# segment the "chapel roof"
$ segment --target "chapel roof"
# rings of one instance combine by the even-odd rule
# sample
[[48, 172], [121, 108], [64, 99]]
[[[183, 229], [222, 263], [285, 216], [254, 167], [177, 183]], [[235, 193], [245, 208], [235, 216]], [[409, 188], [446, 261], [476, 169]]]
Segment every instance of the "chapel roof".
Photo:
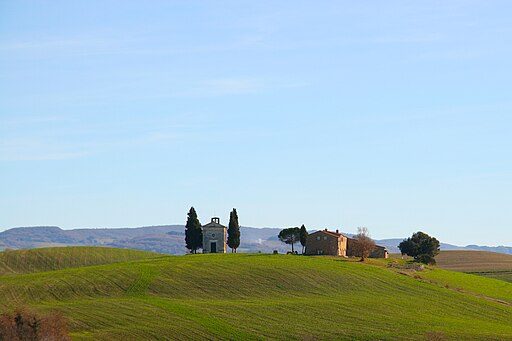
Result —
[[226, 226], [220, 224], [220, 218], [216, 217], [212, 217], [211, 220], [211, 222], [202, 226], [202, 228], [226, 228]]

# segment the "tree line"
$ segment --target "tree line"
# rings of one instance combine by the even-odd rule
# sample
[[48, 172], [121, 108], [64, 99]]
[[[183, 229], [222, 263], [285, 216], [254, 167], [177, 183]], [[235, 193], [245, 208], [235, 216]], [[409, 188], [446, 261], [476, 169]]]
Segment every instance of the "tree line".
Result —
[[[197, 213], [194, 207], [191, 207], [188, 213], [185, 228], [185, 240], [187, 249], [192, 253], [196, 254], [199, 249], [203, 249], [203, 235], [202, 226], [198, 218]], [[227, 244], [231, 249], [233, 253], [236, 253], [238, 248], [240, 245], [240, 227], [238, 219], [238, 214], [236, 208], [233, 208], [231, 212], [227, 232], [228, 233], [227, 240]]]

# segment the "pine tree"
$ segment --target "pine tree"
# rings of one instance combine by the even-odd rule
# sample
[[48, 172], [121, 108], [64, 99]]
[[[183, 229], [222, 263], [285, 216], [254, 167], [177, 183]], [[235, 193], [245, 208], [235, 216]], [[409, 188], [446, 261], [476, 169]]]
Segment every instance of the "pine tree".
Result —
[[193, 254], [197, 253], [197, 250], [203, 247], [202, 244], [202, 240], [203, 238], [201, 225], [197, 217], [197, 214], [193, 206], [192, 208], [191, 206], [188, 216], [185, 228], [185, 236], [186, 246]]
[[300, 240], [300, 229], [297, 227], [294, 227], [290, 228], [286, 228], [280, 231], [279, 235], [278, 233], [278, 238], [283, 242], [287, 244], [291, 244], [292, 250], [292, 254], [294, 254], [295, 253], [294, 248], [294, 244]]
[[236, 253], [238, 246], [239, 248], [240, 242], [240, 227], [239, 225], [237, 212], [235, 208], [233, 208], [233, 209], [230, 213], [230, 218], [228, 228], [228, 235], [227, 242], [228, 246], [232, 249], [232, 252]]
[[302, 252], [304, 255], [304, 249], [306, 245], [308, 234], [307, 230], [306, 229], [304, 224], [303, 224], [300, 229], [300, 242], [302, 246]]

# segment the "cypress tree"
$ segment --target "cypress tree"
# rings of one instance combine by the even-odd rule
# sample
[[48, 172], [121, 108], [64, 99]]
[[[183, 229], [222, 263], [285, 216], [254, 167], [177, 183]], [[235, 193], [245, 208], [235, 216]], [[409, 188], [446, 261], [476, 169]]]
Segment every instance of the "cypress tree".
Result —
[[228, 235], [227, 242], [228, 246], [232, 249], [232, 252], [236, 253], [238, 246], [239, 248], [240, 242], [240, 227], [239, 225], [237, 212], [235, 208], [233, 208], [233, 209], [230, 213], [230, 218], [228, 228]]
[[302, 246], [302, 252], [304, 255], [304, 249], [306, 245], [308, 234], [308, 233], [304, 224], [303, 224], [300, 229], [300, 242]]
[[203, 238], [201, 225], [197, 217], [197, 214], [193, 206], [192, 208], [191, 206], [188, 216], [185, 228], [185, 236], [186, 246], [192, 253], [196, 254], [198, 249], [202, 248], [202, 240]]

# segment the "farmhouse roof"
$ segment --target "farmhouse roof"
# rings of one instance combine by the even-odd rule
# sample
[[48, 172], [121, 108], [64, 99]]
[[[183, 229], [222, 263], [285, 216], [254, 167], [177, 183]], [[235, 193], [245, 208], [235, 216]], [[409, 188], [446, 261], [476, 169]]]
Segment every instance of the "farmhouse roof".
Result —
[[336, 230], [336, 232], [330, 231], [329, 231], [326, 229], [323, 230], [320, 230], [313, 233], [311, 234], [319, 233], [328, 234], [326, 235], [332, 236], [338, 238], [341, 236], [345, 237], [349, 238], [348, 237], [338, 232], [340, 231]]

